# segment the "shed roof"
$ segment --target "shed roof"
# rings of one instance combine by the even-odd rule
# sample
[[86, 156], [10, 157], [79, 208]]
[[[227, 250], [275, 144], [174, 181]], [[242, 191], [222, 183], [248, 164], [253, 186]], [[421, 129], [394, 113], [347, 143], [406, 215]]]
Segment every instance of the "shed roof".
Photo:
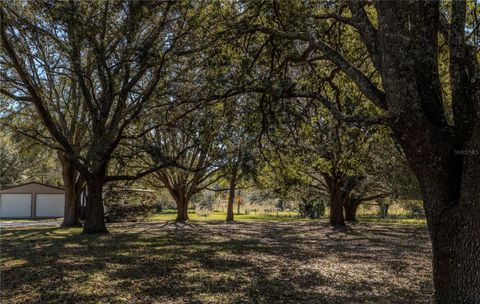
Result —
[[18, 193], [23, 192], [30, 193], [28, 192], [33, 192], [46, 191], [54, 193], [60, 193], [64, 192], [64, 189], [62, 188], [50, 185], [37, 182], [30, 182], [26, 183], [15, 185], [10, 186], [0, 189], [0, 193], [5, 192], [11, 192], [13, 191]]

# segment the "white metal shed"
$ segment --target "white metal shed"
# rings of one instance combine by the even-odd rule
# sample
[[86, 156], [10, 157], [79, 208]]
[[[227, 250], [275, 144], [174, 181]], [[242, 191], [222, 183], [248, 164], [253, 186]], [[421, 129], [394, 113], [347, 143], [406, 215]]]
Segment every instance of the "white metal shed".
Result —
[[61, 188], [35, 182], [22, 184], [1, 189], [0, 192], [0, 217], [5, 218], [27, 218], [50, 217], [63, 217], [64, 213], [65, 199], [65, 191]]

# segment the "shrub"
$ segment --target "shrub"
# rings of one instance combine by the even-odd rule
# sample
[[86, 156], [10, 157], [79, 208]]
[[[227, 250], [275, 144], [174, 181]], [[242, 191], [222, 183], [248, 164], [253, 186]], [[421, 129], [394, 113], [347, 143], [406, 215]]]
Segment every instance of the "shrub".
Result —
[[108, 194], [104, 201], [106, 210], [105, 217], [107, 222], [137, 221], [138, 218], [145, 217], [156, 212], [161, 211], [161, 205], [158, 201], [155, 194], [150, 192], [130, 191], [116, 191]]
[[325, 212], [325, 205], [323, 201], [317, 200], [308, 200], [302, 199], [302, 200], [299, 205], [299, 210], [301, 217], [305, 218], [308, 217], [314, 219], [323, 217]]
[[410, 216], [417, 217], [424, 217], [425, 215], [424, 209], [421, 201], [409, 201], [405, 204], [405, 208], [410, 214]]

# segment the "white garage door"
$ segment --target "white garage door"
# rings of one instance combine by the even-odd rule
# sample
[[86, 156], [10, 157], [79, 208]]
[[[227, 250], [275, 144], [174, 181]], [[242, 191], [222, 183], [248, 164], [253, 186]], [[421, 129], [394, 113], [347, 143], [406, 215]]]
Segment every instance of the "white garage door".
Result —
[[62, 217], [64, 214], [65, 194], [36, 194], [36, 217]]
[[0, 194], [0, 217], [10, 218], [18, 218], [31, 217], [31, 194]]

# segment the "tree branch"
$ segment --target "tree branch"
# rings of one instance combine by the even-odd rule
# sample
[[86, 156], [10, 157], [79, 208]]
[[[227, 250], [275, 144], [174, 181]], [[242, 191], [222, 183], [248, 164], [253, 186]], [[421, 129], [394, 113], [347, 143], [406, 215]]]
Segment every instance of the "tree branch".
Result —
[[367, 76], [344, 57], [330, 46], [321, 40], [318, 40], [310, 34], [302, 32], [286, 32], [275, 29], [258, 26], [255, 26], [247, 31], [254, 32], [260, 32], [291, 40], [303, 41], [307, 43], [311, 46], [320, 51], [325, 55], [327, 59], [336, 65], [355, 82], [360, 91], [376, 105], [384, 110], [388, 110], [385, 93], [382, 91], [374, 84], [370, 80]]

